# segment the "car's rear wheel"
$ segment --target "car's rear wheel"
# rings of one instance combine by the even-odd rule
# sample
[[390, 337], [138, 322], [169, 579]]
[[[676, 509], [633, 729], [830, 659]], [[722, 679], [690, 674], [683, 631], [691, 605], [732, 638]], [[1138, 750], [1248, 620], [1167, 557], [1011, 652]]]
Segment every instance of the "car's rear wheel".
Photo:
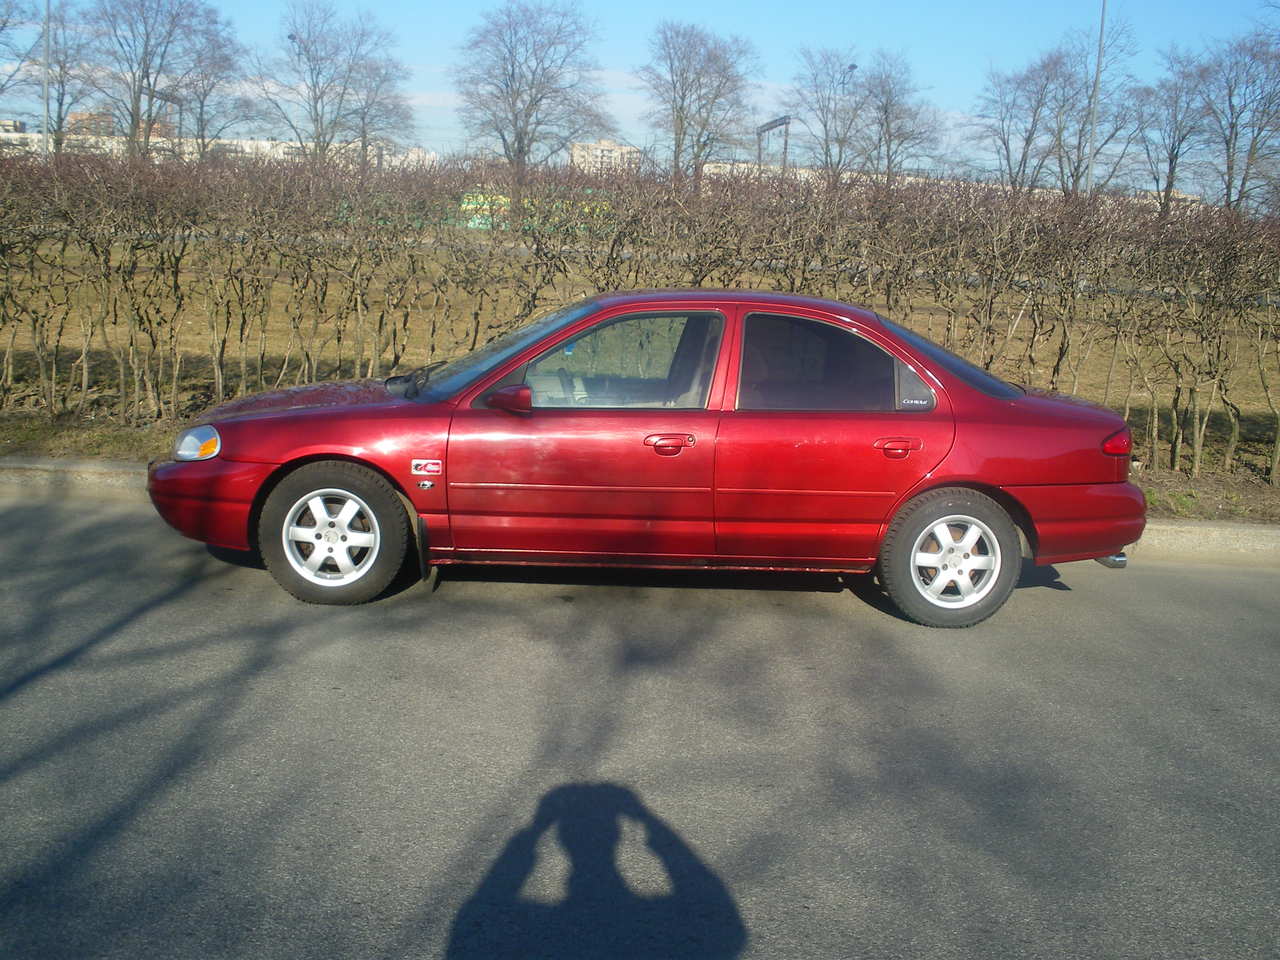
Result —
[[390, 584], [402, 566], [411, 537], [407, 514], [394, 489], [383, 477], [365, 467], [342, 461], [310, 463], [289, 474], [274, 488], [264, 504], [259, 525], [259, 543], [264, 562], [276, 581], [293, 596], [308, 602], [330, 604], [362, 603], [381, 594]]
[[924, 625], [940, 627], [967, 627], [986, 619], [1004, 604], [1016, 584], [1021, 564], [1019, 535], [1011, 519], [994, 500], [974, 490], [949, 487], [924, 494], [907, 504], [894, 520], [881, 548], [880, 577], [888, 595], [907, 617]]

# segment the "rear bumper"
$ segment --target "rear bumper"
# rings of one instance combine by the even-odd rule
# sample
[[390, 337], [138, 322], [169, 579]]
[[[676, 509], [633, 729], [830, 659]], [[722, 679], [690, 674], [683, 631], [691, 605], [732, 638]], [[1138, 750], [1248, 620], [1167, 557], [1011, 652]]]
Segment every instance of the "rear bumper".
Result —
[[1145, 498], [1141, 490], [1132, 483], [1117, 483], [1021, 486], [1003, 488], [1026, 507], [1036, 531], [1035, 562], [1040, 565], [1116, 555], [1140, 538], [1145, 526]]
[[148, 471], [148, 494], [163, 519], [182, 534], [193, 539], [226, 548], [245, 550], [251, 547], [249, 523], [254, 499], [266, 479], [276, 467], [271, 464], [234, 462], [215, 457], [211, 460], [188, 462], [157, 461], [150, 464]]

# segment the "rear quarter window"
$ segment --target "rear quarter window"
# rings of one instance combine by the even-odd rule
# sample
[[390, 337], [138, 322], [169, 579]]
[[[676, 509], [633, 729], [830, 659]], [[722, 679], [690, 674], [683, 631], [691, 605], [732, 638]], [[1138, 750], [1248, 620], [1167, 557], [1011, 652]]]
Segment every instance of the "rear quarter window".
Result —
[[1024, 395], [1024, 391], [1002, 380], [985, 370], [918, 334], [883, 317], [878, 317], [889, 331], [921, 353], [931, 362], [980, 392], [997, 399], [1015, 399]]

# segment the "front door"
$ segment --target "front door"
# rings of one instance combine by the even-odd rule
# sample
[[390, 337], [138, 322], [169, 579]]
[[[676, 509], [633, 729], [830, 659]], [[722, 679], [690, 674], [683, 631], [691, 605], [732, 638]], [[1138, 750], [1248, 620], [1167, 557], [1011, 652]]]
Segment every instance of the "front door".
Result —
[[955, 430], [949, 407], [910, 367], [867, 338], [838, 325], [811, 318], [758, 313], [745, 316], [735, 409], [724, 412], [718, 436], [715, 502], [718, 552], [726, 558], [816, 566], [843, 560], [859, 564], [875, 561], [880, 527], [895, 502], [943, 459], [951, 445]]
[[502, 381], [500, 387], [522, 382], [531, 388], [533, 411], [525, 416], [487, 407], [484, 394], [453, 417], [445, 470], [454, 545], [459, 551], [495, 554], [538, 554], [566, 560], [605, 561], [706, 556], [714, 553], [712, 483], [718, 413], [706, 408], [725, 323], [720, 313], [702, 310], [639, 313], [609, 318], [554, 346]]

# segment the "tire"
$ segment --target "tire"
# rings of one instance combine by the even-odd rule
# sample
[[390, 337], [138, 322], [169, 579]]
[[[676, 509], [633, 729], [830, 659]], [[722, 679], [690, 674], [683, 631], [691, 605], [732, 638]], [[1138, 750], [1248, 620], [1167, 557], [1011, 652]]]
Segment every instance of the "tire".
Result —
[[1006, 602], [1019, 577], [1021, 565], [1020, 539], [1013, 521], [993, 499], [975, 491], [958, 488], [944, 488], [926, 493], [908, 503], [896, 516], [882, 545], [879, 562], [880, 578], [889, 597], [906, 617], [923, 625], [948, 628], [969, 627], [990, 617]]
[[259, 521], [259, 544], [264, 563], [275, 580], [294, 597], [309, 603], [349, 605], [369, 601], [387, 589], [403, 565], [411, 538], [408, 515], [393, 487], [382, 476], [367, 468], [343, 461], [327, 461], [308, 464], [285, 476], [267, 497]]

